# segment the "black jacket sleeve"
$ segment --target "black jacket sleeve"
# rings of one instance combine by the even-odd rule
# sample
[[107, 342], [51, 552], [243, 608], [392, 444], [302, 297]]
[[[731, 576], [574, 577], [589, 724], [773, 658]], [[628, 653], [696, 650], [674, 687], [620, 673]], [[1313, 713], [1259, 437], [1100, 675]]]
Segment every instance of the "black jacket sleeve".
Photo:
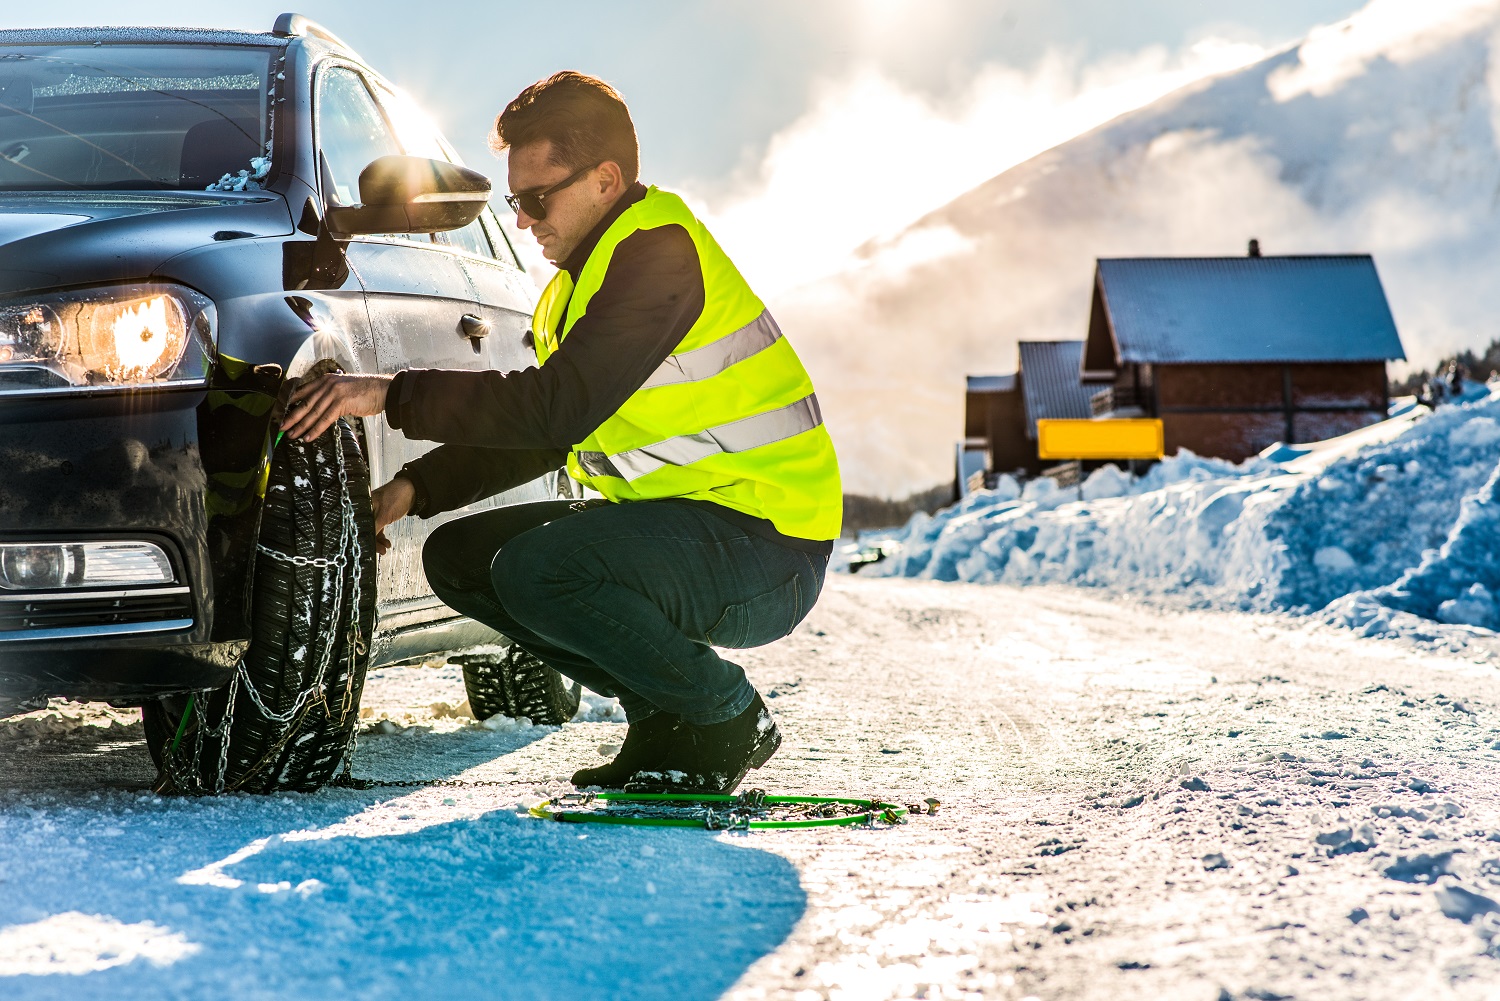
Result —
[[[603, 283], [547, 364], [511, 373], [412, 369], [399, 376], [387, 398], [387, 420], [409, 438], [501, 449], [569, 449], [586, 438], [632, 395], [672, 352], [702, 314], [705, 287], [695, 246], [684, 228], [674, 225], [635, 232], [616, 248]], [[422, 473], [434, 495], [440, 492], [426, 471]]]
[[425, 518], [462, 507], [532, 481], [560, 467], [566, 459], [567, 451], [559, 449], [496, 449], [448, 443], [408, 463], [396, 475], [412, 482], [417, 496], [412, 514]]

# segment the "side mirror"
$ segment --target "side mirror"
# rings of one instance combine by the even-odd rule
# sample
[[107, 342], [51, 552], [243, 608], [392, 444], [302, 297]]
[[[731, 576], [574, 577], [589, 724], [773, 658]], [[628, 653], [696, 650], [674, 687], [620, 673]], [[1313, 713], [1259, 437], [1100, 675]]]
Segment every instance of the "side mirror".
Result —
[[490, 180], [479, 172], [443, 161], [410, 156], [390, 155], [378, 158], [361, 171], [359, 181], [361, 204], [352, 206], [330, 206], [325, 217], [329, 230], [339, 236], [396, 233], [433, 233], [461, 228], [476, 220], [492, 193]]

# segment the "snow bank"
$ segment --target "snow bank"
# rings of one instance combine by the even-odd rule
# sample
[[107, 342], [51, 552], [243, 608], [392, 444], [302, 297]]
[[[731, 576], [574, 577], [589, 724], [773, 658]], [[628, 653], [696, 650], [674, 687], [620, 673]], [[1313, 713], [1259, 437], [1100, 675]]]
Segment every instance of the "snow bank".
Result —
[[[387, 667], [370, 672], [368, 684], [380, 692], [379, 700], [368, 699], [360, 711], [362, 735], [387, 735], [404, 733], [416, 727], [444, 733], [473, 727], [505, 733], [522, 732], [533, 724], [523, 716], [525, 727], [518, 727], [521, 722], [502, 715], [478, 721], [466, 696], [461, 666], [436, 656], [421, 666]], [[626, 722], [626, 715], [618, 699], [598, 695], [584, 688], [573, 722]], [[505, 653], [505, 646], [474, 647], [469, 653]]]
[[1475, 387], [1469, 402], [1432, 411], [1409, 406], [1394, 409], [1392, 419], [1340, 438], [1310, 445], [1280, 446], [1239, 465], [1182, 452], [1161, 462], [1138, 481], [1112, 465], [1096, 470], [1079, 488], [1060, 488], [1050, 479], [1031, 480], [1022, 491], [1010, 478], [935, 515], [917, 514], [899, 531], [867, 535], [860, 544], [880, 547], [888, 558], [863, 569], [864, 574], [1006, 584], [1065, 583], [1150, 595], [1184, 595], [1219, 607], [1310, 612], [1326, 608], [1325, 618], [1372, 633], [1411, 631], [1420, 620], [1491, 629], [1500, 628], [1500, 565], [1492, 556], [1500, 539], [1500, 388]]
[[120, 733], [139, 723], [139, 713], [132, 709], [117, 709], [102, 703], [78, 703], [59, 698], [49, 700], [46, 708], [8, 718], [0, 732], [0, 741], [7, 742], [44, 739], [79, 732], [101, 735]]

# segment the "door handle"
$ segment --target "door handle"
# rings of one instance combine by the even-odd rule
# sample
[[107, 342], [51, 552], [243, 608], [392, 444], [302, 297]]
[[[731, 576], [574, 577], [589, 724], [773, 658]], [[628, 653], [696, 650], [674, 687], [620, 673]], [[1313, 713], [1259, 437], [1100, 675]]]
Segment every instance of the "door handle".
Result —
[[489, 322], [474, 314], [465, 314], [461, 317], [460, 326], [462, 335], [468, 338], [475, 354], [479, 354], [481, 350], [481, 339], [489, 335], [491, 328]]

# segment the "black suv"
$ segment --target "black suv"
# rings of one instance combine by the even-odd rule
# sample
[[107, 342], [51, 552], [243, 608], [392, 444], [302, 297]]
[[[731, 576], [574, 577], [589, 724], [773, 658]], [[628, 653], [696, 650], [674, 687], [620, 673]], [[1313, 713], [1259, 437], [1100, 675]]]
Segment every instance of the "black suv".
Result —
[[[434, 599], [420, 565], [421, 542], [442, 519], [391, 526], [392, 550], [375, 563], [369, 491], [422, 449], [376, 419], [341, 422], [315, 443], [280, 438], [280, 412], [295, 382], [329, 370], [389, 372], [405, 367], [516, 369], [536, 362], [526, 338], [535, 291], [488, 207], [489, 181], [465, 167], [421, 112], [325, 29], [289, 13], [268, 33], [120, 28], [0, 31], [0, 717], [54, 695], [140, 706], [163, 788], [190, 791], [309, 789], [331, 779], [348, 754], [366, 668], [502, 640]], [[466, 665], [477, 716], [507, 710], [561, 723], [579, 697], [553, 673], [513, 656]], [[567, 479], [554, 475], [485, 504], [555, 497]]]

